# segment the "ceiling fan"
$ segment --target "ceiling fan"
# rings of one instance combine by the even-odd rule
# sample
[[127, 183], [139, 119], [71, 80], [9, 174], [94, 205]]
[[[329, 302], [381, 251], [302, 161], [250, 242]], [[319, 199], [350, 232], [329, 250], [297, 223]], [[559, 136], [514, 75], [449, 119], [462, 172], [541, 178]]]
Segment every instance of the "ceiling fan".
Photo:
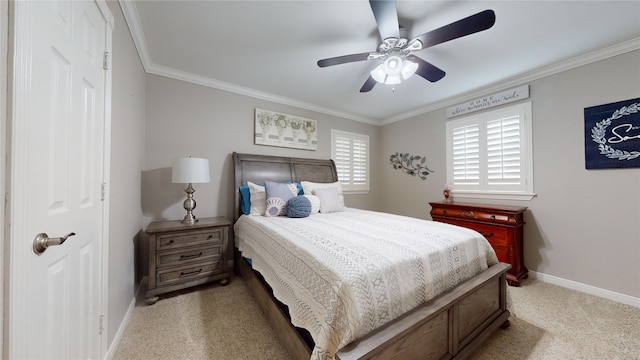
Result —
[[319, 67], [327, 67], [347, 63], [368, 60], [381, 60], [380, 64], [371, 72], [369, 77], [361, 88], [359, 92], [369, 92], [377, 82], [394, 85], [399, 84], [415, 73], [431, 82], [436, 82], [445, 76], [446, 72], [412, 53], [442, 43], [491, 28], [495, 22], [495, 13], [491, 10], [486, 10], [431, 31], [411, 38], [408, 31], [404, 28], [399, 26], [395, 0], [368, 0], [374, 15], [382, 41], [376, 51], [341, 56], [319, 60], [317, 63]]

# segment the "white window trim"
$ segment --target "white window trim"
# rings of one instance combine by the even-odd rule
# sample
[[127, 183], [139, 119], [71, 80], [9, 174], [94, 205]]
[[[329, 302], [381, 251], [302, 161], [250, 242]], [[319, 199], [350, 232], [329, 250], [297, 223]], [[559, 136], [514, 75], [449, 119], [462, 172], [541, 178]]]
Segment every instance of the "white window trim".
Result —
[[[447, 184], [451, 184], [450, 189], [453, 198], [485, 199], [529, 201], [535, 197], [533, 181], [533, 158], [532, 135], [532, 119], [531, 102], [527, 102], [506, 107], [492, 111], [485, 112], [462, 118], [448, 121], [446, 127], [446, 146]], [[455, 187], [453, 179], [453, 171], [452, 130], [455, 125], [475, 119], [486, 125], [487, 120], [499, 114], [518, 108], [522, 111], [523, 115], [522, 127], [523, 133], [521, 140], [521, 150], [524, 154], [522, 159], [521, 170], [526, 181], [523, 191], [508, 191], [481, 189], [480, 190], [460, 189]]]
[[337, 156], [336, 145], [336, 137], [343, 137], [355, 140], [365, 141], [366, 145], [366, 159], [365, 163], [366, 171], [365, 178], [366, 176], [365, 184], [359, 185], [355, 185], [341, 182], [343, 191], [343, 193], [354, 194], [368, 194], [370, 190], [370, 163], [371, 149], [368, 135], [355, 133], [332, 129], [331, 132], [331, 157], [336, 164], [336, 167], [339, 167], [339, 161]]

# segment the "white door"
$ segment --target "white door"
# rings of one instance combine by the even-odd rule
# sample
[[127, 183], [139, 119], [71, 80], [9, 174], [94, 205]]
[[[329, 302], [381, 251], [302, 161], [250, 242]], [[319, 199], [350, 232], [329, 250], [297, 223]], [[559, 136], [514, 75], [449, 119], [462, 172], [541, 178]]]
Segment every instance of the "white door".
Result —
[[[14, 19], [12, 113], [10, 122], [12, 131], [11, 165], [10, 230], [9, 357], [17, 359], [82, 359], [102, 357], [104, 336], [101, 327], [104, 285], [103, 281], [104, 203], [102, 197], [105, 163], [105, 86], [109, 84], [103, 61], [107, 40], [107, 26], [100, 7], [93, 1], [17, 1], [12, 3], [12, 15]], [[52, 239], [73, 233], [63, 244], [49, 247], [37, 255], [32, 246], [37, 233], [45, 233]]]

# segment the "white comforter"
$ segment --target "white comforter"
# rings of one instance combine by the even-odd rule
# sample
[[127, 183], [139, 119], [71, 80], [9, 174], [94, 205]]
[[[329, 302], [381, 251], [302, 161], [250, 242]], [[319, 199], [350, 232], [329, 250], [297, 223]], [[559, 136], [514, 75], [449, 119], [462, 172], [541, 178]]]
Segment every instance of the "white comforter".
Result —
[[485, 238], [475, 231], [442, 223], [376, 212], [348, 208], [345, 212], [318, 214], [305, 218], [241, 216], [234, 226], [236, 243], [243, 256], [251, 258], [254, 269], [260, 272], [273, 289], [274, 296], [289, 307], [292, 324], [309, 330], [315, 342], [311, 359], [333, 359], [336, 352], [344, 346], [497, 263], [495, 252]]

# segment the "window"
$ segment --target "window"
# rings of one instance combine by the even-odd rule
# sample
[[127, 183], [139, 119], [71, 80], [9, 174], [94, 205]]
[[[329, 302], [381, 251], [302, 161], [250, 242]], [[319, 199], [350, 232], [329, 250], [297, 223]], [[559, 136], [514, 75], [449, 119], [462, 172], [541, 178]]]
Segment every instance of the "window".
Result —
[[464, 118], [448, 121], [446, 125], [447, 133], [447, 183], [455, 197], [465, 197], [530, 200], [533, 196], [533, 178], [531, 116], [531, 102], [520, 104]]
[[339, 180], [345, 192], [369, 192], [369, 136], [365, 135], [335, 130], [331, 129], [332, 150], [331, 157], [335, 162]]

